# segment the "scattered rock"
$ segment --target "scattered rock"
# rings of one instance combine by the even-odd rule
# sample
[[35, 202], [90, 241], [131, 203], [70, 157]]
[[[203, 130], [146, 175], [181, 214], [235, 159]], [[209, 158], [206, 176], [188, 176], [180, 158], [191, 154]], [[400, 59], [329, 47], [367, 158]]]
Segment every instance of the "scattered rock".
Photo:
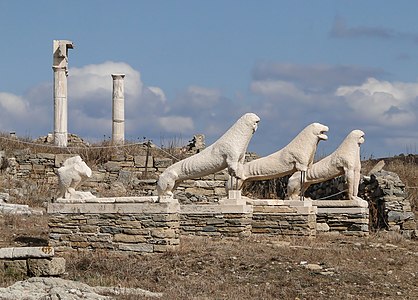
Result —
[[10, 195], [7, 193], [0, 193], [0, 203], [4, 203], [9, 201]]
[[305, 268], [313, 271], [318, 271], [323, 269], [323, 267], [317, 264], [307, 264], [306, 263]]
[[88, 299], [93, 300], [99, 300], [112, 299], [112, 296], [104, 296], [107, 295], [135, 295], [139, 296], [160, 298], [164, 295], [161, 293], [156, 293], [137, 288], [104, 287], [92, 287], [84, 283], [56, 278], [33, 277], [27, 280], [18, 282], [6, 288], [0, 288], [0, 299], [5, 300], [25, 299], [28, 300], [51, 299], [70, 300]]
[[33, 214], [38, 215], [42, 215], [43, 213], [44, 212], [36, 210], [31, 209], [28, 205], [21, 205], [17, 204], [1, 203], [0, 201], [0, 214], [4, 214], [23, 215], [31, 215]]
[[290, 242], [286, 241], [275, 241], [271, 244], [275, 247], [288, 247], [290, 246]]

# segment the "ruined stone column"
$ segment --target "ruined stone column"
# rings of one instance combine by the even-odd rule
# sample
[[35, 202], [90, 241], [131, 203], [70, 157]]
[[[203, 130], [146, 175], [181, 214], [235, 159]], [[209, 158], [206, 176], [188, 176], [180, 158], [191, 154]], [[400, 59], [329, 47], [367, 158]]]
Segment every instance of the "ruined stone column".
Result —
[[66, 147], [67, 145], [67, 96], [67, 87], [68, 65], [68, 49], [73, 49], [73, 42], [66, 40], [54, 40], [53, 43], [53, 66], [52, 66], [54, 74], [54, 144], [60, 147]]
[[112, 144], [124, 144], [124, 119], [125, 121], [124, 112], [124, 80], [125, 74], [112, 74], [113, 82], [112, 107]]

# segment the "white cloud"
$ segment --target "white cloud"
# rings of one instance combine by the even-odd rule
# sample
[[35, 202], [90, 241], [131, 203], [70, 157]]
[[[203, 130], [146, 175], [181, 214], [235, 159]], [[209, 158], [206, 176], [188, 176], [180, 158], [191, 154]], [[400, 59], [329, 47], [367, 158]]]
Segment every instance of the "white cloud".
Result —
[[199, 86], [193, 86], [188, 87], [184, 95], [182, 95], [182, 99], [179, 102], [188, 106], [196, 109], [211, 108], [219, 104], [221, 95], [220, 91], [216, 89], [212, 89]]
[[0, 93], [0, 106], [2, 111], [15, 116], [23, 116], [28, 113], [28, 109], [29, 105], [28, 102], [21, 97], [10, 93]]
[[169, 116], [165, 117], [162, 117], [158, 118], [158, 122], [162, 129], [167, 132], [172, 133], [185, 133], [185, 132], [189, 133], [193, 131], [194, 130], [194, 126], [193, 119], [190, 117], [174, 116]]
[[163, 90], [161, 88], [157, 87], [151, 87], [151, 86], [147, 88], [156, 96], [162, 101], [160, 102], [166, 102], [167, 99], [165, 94]]
[[264, 81], [252, 81], [250, 88], [253, 93], [258, 94], [265, 96], [281, 96], [293, 98], [297, 100], [303, 101], [307, 101], [311, 98], [305, 92], [297, 88], [296, 85], [291, 82], [280, 80], [268, 80]]
[[108, 61], [100, 64], [93, 64], [78, 68], [70, 68], [68, 80], [69, 84], [69, 94], [73, 100], [77, 101], [81, 100], [85, 101], [93, 95], [99, 94], [105, 96], [111, 97], [112, 85], [112, 79], [111, 74], [118, 74], [120, 73], [125, 74], [124, 83], [126, 98], [135, 98], [139, 96], [142, 90], [143, 86], [141, 79], [140, 73], [127, 64], [122, 62], [116, 62]]
[[385, 126], [389, 125], [394, 126], [405, 126], [414, 123], [417, 119], [416, 113], [411, 106], [415, 103], [418, 96], [418, 83], [409, 83], [381, 81], [374, 78], [369, 78], [366, 82], [358, 86], [342, 86], [337, 89], [336, 95], [343, 97], [350, 108], [361, 117]]

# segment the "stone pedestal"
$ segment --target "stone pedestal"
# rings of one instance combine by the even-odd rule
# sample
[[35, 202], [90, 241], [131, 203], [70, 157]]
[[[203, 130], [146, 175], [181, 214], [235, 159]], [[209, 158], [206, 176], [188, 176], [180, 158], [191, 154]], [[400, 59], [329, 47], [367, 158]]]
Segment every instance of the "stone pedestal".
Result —
[[112, 74], [113, 82], [112, 105], [112, 144], [124, 144], [124, 123], [125, 119], [124, 112], [124, 80], [125, 74]]
[[252, 232], [254, 234], [283, 235], [316, 236], [316, 208], [312, 206], [309, 201], [294, 201], [270, 199], [264, 199], [260, 200], [251, 200], [253, 207]]
[[64, 251], [80, 249], [105, 249], [113, 251], [144, 252], [163, 252], [174, 249], [179, 246], [179, 215], [180, 207], [178, 203], [154, 203], [157, 197], [126, 197], [121, 199], [113, 198], [77, 199], [73, 201], [66, 199], [60, 203], [50, 203], [48, 207], [50, 235], [49, 244], [55, 247], [55, 251]]
[[247, 236], [251, 235], [252, 206], [247, 204], [244, 198], [241, 197], [241, 191], [229, 191], [229, 198], [220, 200], [218, 204], [181, 205], [180, 221], [181, 233], [188, 235], [219, 236]]
[[364, 202], [348, 200], [313, 200], [313, 205], [317, 207], [317, 228], [319, 233], [335, 233], [349, 235], [363, 236], [368, 234], [369, 230], [369, 211], [368, 207], [363, 207], [365, 206]]

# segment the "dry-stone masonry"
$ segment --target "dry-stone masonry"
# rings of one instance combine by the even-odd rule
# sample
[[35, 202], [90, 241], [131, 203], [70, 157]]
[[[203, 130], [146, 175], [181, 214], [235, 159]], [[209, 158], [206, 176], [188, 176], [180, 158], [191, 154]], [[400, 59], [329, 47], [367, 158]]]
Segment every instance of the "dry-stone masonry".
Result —
[[317, 220], [317, 231], [321, 233], [324, 232], [340, 233], [346, 235], [350, 235], [361, 236], [368, 235], [369, 231], [369, 209], [366, 207], [359, 207], [357, 201], [349, 200], [313, 200], [313, 205], [317, 207], [316, 222]]
[[316, 236], [316, 207], [306, 201], [307, 202], [275, 200], [270, 200], [254, 200], [249, 202], [253, 204], [252, 229], [252, 233], [257, 234], [280, 235]]
[[231, 201], [227, 200], [219, 204], [205, 204], [183, 205], [181, 206], [180, 217], [180, 225], [181, 233], [187, 235], [216, 236], [225, 236], [229, 237], [238, 236], [251, 236], [252, 210], [252, 206], [246, 204], [245, 200], [241, 202]]
[[121, 197], [119, 198], [103, 198], [72, 200], [62, 199], [48, 205], [50, 236], [50, 245], [55, 247], [56, 251], [65, 251], [77, 249], [105, 249], [115, 251], [144, 252], [150, 253], [157, 252], [165, 252], [176, 248], [179, 244], [180, 227], [179, 218], [180, 203], [154, 203], [157, 197]]
[[404, 184], [396, 173], [382, 170], [371, 175], [370, 178], [366, 178], [361, 186], [363, 197], [368, 200], [371, 205], [371, 223], [377, 228], [399, 231], [407, 238], [418, 237], [417, 230], [417, 224], [408, 199]]
[[13, 275], [18, 277], [33, 276], [59, 276], [65, 274], [65, 259], [61, 257], [54, 257], [54, 248], [44, 246], [46, 247], [24, 247], [0, 248], [0, 269], [7, 274]]

